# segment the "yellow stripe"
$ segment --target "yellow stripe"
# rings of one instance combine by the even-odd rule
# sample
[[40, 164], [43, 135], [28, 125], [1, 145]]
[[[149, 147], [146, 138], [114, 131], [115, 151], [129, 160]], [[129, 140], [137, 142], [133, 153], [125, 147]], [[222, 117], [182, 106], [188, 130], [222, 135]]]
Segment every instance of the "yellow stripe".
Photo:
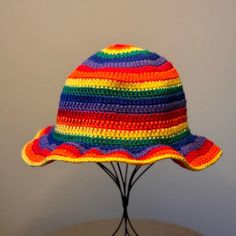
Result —
[[134, 47], [130, 46], [132, 47], [121, 49], [112, 49], [106, 48], [102, 50], [101, 51], [108, 54], [117, 54], [128, 53], [134, 51], [143, 51], [143, 49], [138, 47]]
[[130, 131], [126, 130], [122, 130], [106, 129], [102, 128], [86, 127], [70, 126], [62, 124], [57, 124], [55, 128], [56, 132], [66, 135], [75, 135], [93, 137], [98, 137], [114, 139], [114, 138], [121, 139], [140, 139], [144, 138], [165, 137], [170, 137], [185, 130], [188, 126], [187, 127], [187, 122], [186, 122], [179, 124], [179, 125], [168, 128], [164, 128], [153, 130], [132, 130]]
[[158, 81], [151, 81], [131, 83], [132, 82], [122, 82], [104, 79], [95, 78], [93, 79], [81, 79], [77, 78], [77, 79], [68, 78], [65, 83], [66, 86], [73, 87], [84, 87], [105, 88], [109, 88], [119, 90], [119, 89], [136, 90], [145, 90], [156, 89], [173, 87], [177, 86], [181, 86], [181, 82], [179, 78], [172, 79], [168, 80]]

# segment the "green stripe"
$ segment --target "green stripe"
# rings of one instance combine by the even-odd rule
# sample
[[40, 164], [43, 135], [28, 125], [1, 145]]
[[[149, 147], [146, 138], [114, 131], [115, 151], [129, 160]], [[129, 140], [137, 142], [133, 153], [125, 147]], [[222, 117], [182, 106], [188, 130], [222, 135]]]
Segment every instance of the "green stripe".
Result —
[[182, 139], [188, 135], [190, 134], [190, 132], [189, 128], [188, 128], [173, 137], [165, 138], [144, 139], [112, 139], [97, 137], [80, 136], [76, 135], [65, 135], [55, 132], [55, 129], [52, 134], [54, 139], [65, 142], [76, 142], [91, 145], [113, 146], [126, 147], [145, 146], [149, 145], [166, 144], [171, 144]]
[[137, 51], [127, 52], [116, 54], [110, 54], [103, 52], [97, 52], [95, 55], [99, 57], [108, 58], [118, 58], [123, 57], [136, 55], [141, 54], [145, 54], [143, 55], [147, 54], [145, 55], [151, 54], [151, 52], [147, 50], [135, 50]]
[[166, 89], [146, 90], [122, 90], [103, 88], [83, 87], [74, 87], [64, 86], [63, 91], [61, 91], [65, 94], [78, 95], [82, 95], [103, 96], [107, 96], [133, 98], [140, 98], [147, 97], [147, 98], [177, 93], [182, 92], [183, 92], [183, 87], [181, 86], [165, 88]]

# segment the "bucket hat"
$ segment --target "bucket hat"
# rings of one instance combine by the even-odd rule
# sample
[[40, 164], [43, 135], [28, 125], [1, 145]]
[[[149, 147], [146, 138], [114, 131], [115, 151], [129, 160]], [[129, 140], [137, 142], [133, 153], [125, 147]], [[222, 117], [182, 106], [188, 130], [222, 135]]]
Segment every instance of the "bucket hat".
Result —
[[212, 141], [208, 138], [191, 133], [187, 120], [186, 99], [179, 74], [171, 62], [154, 52], [131, 45], [117, 44], [107, 47], [95, 53], [76, 68], [67, 78], [60, 97], [59, 106], [55, 123], [40, 130], [32, 140], [25, 144], [22, 150], [22, 159], [31, 166], [42, 166], [56, 160], [74, 163], [91, 162], [107, 162], [114, 161], [140, 165], [148, 164], [165, 159], [170, 159], [182, 167], [192, 170], [201, 170], [208, 167], [217, 161], [222, 154], [222, 150]]

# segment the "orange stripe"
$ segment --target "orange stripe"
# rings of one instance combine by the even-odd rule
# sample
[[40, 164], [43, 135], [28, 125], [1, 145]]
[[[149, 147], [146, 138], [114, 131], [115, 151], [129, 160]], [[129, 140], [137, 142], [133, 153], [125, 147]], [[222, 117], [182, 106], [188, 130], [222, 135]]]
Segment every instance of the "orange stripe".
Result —
[[213, 159], [213, 158], [217, 156], [217, 155], [221, 150], [217, 145], [213, 144], [211, 148], [207, 151], [208, 152], [204, 154], [199, 156], [195, 156], [195, 158], [189, 163], [193, 166], [198, 167], [196, 166], [201, 166], [207, 163]]
[[75, 70], [67, 77], [73, 79], [88, 79], [86, 78], [93, 79], [99, 79], [97, 78], [105, 79], [109, 80], [137, 82], [149, 81], [168, 80], [180, 77], [176, 69], [174, 68], [164, 72], [156, 72], [138, 73], [136, 74], [132, 73], [112, 72], [83, 72]]

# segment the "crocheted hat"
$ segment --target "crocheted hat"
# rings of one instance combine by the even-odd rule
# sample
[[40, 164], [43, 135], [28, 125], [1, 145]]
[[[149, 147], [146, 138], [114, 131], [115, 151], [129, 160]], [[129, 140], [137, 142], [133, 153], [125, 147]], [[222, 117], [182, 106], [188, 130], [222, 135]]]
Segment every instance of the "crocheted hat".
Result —
[[167, 59], [153, 52], [131, 45], [116, 44], [97, 52], [80, 65], [68, 76], [60, 97], [59, 107], [55, 124], [42, 129], [37, 134], [34, 139], [27, 143], [22, 150], [22, 156], [25, 162], [32, 166], [41, 166], [56, 160], [61, 160], [74, 163], [89, 162], [103, 162], [116, 161], [139, 165], [149, 164], [164, 159], [170, 158], [181, 166], [191, 170], [201, 170], [215, 163], [222, 153], [221, 149], [209, 139], [191, 133], [187, 123], [187, 115], [185, 94], [177, 71]]

